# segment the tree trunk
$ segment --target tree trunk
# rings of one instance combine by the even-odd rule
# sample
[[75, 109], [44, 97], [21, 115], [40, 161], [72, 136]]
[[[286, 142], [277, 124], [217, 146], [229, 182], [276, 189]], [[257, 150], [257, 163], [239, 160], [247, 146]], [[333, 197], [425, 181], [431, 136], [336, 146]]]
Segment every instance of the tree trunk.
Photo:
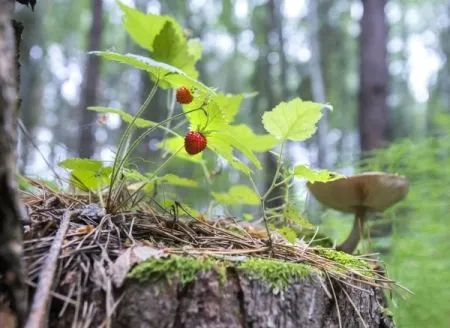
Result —
[[[92, 157], [95, 151], [95, 132], [93, 125], [96, 116], [95, 112], [85, 110], [89, 106], [96, 105], [97, 101], [98, 88], [100, 73], [100, 57], [89, 55], [88, 56], [84, 78], [80, 110], [82, 118], [81, 121], [81, 126], [87, 128], [79, 136], [78, 152], [80, 157], [84, 158], [88, 158]], [[92, 12], [92, 21], [89, 34], [88, 51], [99, 50], [101, 44], [101, 40], [103, 28], [103, 1], [95, 0], [91, 0]]]
[[[123, 296], [119, 304], [113, 326], [117, 328], [136, 327], [168, 327], [188, 328], [205, 327], [211, 328], [220, 327], [241, 327], [264, 328], [268, 327], [317, 328], [322, 327], [330, 328], [339, 327], [339, 319], [342, 327], [372, 327], [383, 328], [393, 327], [392, 319], [383, 317], [383, 309], [384, 301], [382, 291], [375, 288], [366, 292], [355, 288], [344, 291], [334, 286], [337, 302], [328, 296], [319, 277], [312, 275], [292, 284], [284, 291], [276, 291], [260, 280], [251, 279], [235, 270], [229, 270], [226, 281], [222, 286], [215, 271], [200, 273], [196, 280], [183, 287], [177, 283], [149, 282], [139, 283], [131, 280], [124, 289]], [[356, 312], [355, 307], [360, 314], [361, 319]], [[351, 302], [345, 293], [349, 295]], [[339, 309], [339, 316], [336, 305]]]
[[361, 20], [360, 51], [360, 79], [359, 102], [359, 117], [360, 145], [363, 152], [369, 151], [383, 146], [387, 136], [387, 103], [388, 81], [387, 52], [386, 46], [388, 29], [384, 10], [385, 6], [386, 0], [363, 0], [364, 12]]
[[[15, 36], [11, 17], [14, 11], [14, 0], [0, 0], [0, 200], [0, 304], [0, 319], [4, 320], [4, 309], [5, 296], [16, 316], [18, 324], [21, 325], [26, 315], [27, 303], [27, 290], [25, 285], [24, 270], [22, 259], [22, 233], [20, 221], [24, 218], [23, 208], [16, 191], [17, 187], [15, 177], [15, 159], [16, 132], [18, 108], [16, 44], [20, 38], [20, 34]], [[6, 325], [0, 322], [0, 326]]]
[[[271, 64], [269, 60], [269, 56], [272, 50], [269, 37], [272, 33], [276, 32], [276, 18], [277, 20], [275, 0], [269, 0], [266, 5], [265, 24], [264, 44], [263, 49], [260, 49], [264, 57], [263, 65], [263, 69], [265, 73], [264, 82], [264, 92], [259, 94], [266, 96], [268, 106], [267, 110], [271, 110], [277, 103], [275, 95], [274, 84], [274, 80], [271, 73]], [[271, 186], [273, 179], [273, 175], [275, 174], [277, 165], [277, 158], [269, 152], [265, 154], [266, 160], [265, 159], [266, 164], [265, 187], [266, 191]], [[281, 187], [275, 187], [271, 194], [272, 201], [268, 202], [267, 207], [270, 208], [276, 208], [283, 205], [283, 191]]]
[[[308, 13], [310, 42], [309, 41], [312, 54], [309, 65], [310, 70], [311, 84], [313, 96], [313, 100], [320, 103], [326, 103], [326, 98], [323, 73], [322, 72], [321, 62], [320, 35], [319, 30], [318, 3], [314, 0], [309, 2], [309, 9]], [[318, 129], [316, 137], [317, 149], [318, 147], [317, 165], [321, 168], [328, 168], [327, 157], [327, 143], [328, 123], [327, 112], [325, 111], [322, 118], [318, 124]]]

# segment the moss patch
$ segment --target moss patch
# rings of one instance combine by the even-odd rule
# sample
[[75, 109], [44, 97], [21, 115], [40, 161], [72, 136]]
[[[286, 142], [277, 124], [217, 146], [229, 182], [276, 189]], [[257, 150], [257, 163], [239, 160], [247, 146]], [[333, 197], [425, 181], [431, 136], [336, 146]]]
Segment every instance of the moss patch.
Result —
[[344, 266], [346, 268], [355, 270], [367, 276], [373, 276], [373, 271], [368, 262], [357, 258], [350, 254], [332, 249], [326, 248], [318, 247], [314, 250], [316, 250], [318, 254], [326, 258]]
[[187, 257], [172, 255], [169, 258], [151, 259], [144, 262], [135, 267], [129, 274], [129, 277], [142, 281], [155, 280], [155, 281], [162, 280], [170, 281], [176, 279], [183, 285], [195, 280], [198, 273], [210, 271], [214, 269], [218, 274], [220, 283], [224, 283], [226, 278], [226, 263], [215, 260], [206, 257], [204, 258]]
[[293, 281], [298, 281], [308, 276], [312, 273], [319, 272], [311, 267], [311, 266], [304, 264], [288, 262], [277, 260], [273, 260], [257, 258], [252, 258], [240, 263], [236, 268], [248, 276], [260, 279], [268, 284], [271, 288], [275, 288], [279, 290], [285, 290]]

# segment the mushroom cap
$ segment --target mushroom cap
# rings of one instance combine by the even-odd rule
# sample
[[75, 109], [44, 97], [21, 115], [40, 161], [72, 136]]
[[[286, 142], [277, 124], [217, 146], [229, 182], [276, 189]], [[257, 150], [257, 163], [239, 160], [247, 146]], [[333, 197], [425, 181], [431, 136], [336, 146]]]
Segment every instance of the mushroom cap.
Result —
[[350, 213], [354, 213], [356, 208], [360, 207], [364, 207], [370, 210], [382, 212], [406, 196], [409, 187], [408, 180], [403, 176], [381, 172], [367, 172], [358, 175], [342, 178], [327, 182], [321, 182], [307, 183], [308, 188], [318, 201], [329, 207], [342, 212]]

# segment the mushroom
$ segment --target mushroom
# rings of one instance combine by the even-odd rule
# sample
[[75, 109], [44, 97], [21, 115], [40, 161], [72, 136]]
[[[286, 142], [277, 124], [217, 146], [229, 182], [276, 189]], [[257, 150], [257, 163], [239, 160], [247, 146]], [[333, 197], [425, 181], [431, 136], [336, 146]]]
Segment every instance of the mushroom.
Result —
[[366, 213], [370, 211], [382, 212], [404, 198], [408, 191], [408, 180], [403, 176], [381, 172], [369, 172], [349, 177], [345, 177], [326, 182], [308, 182], [307, 187], [317, 200], [326, 206], [345, 213], [354, 213], [355, 217], [352, 230], [348, 237], [337, 249], [351, 254], [356, 248], [362, 235], [363, 227]]

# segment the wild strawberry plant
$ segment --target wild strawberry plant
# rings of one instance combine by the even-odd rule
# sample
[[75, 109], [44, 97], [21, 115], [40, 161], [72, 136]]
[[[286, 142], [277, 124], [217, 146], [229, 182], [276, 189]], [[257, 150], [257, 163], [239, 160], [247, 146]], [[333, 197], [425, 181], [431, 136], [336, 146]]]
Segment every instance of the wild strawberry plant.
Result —
[[[211, 152], [248, 177], [249, 185], [240, 184], [231, 186], [227, 192], [211, 191], [212, 201], [226, 205], [256, 205], [261, 207], [266, 228], [269, 233], [268, 221], [281, 219], [286, 225], [279, 231], [292, 238], [293, 234], [287, 225], [291, 220], [306, 226], [306, 221], [302, 219], [289, 201], [288, 193], [295, 177], [311, 181], [327, 181], [337, 176], [325, 170], [315, 171], [304, 165], [290, 167], [284, 164], [283, 157], [288, 141], [302, 141], [311, 137], [316, 131], [316, 126], [322, 115], [321, 110], [329, 106], [297, 98], [280, 104], [262, 115], [262, 122], [267, 134], [258, 135], [246, 124], [234, 122], [244, 97], [254, 96], [243, 94], [226, 94], [205, 85], [197, 80], [198, 74], [195, 65], [202, 55], [202, 44], [196, 39], [188, 39], [180, 25], [172, 17], [144, 13], [117, 2], [124, 14], [123, 25], [133, 41], [148, 51], [149, 56], [102, 51], [91, 53], [105, 59], [134, 67], [148, 72], [154, 83], [145, 102], [134, 116], [119, 108], [101, 107], [89, 107], [93, 112], [118, 114], [128, 125], [119, 143], [113, 165], [109, 166], [97, 160], [73, 158], [60, 162], [61, 166], [70, 170], [72, 183], [87, 191], [96, 193], [108, 211], [113, 212], [125, 206], [136, 204], [138, 194], [154, 192], [157, 185], [171, 184], [188, 188], [199, 187], [197, 177], [179, 177], [171, 172], [162, 173], [168, 162], [174, 160], [188, 161], [201, 166], [210, 189], [212, 176], [204, 158], [204, 152]], [[169, 156], [152, 172], [143, 173], [131, 168], [130, 156], [135, 148], [156, 129], [164, 129], [166, 137], [159, 146]], [[263, 168], [256, 154], [272, 150], [278, 158], [276, 172], [267, 172], [273, 175], [272, 185], [266, 190], [260, 192], [254, 180], [254, 172]], [[171, 100], [167, 118], [161, 122], [154, 122], [141, 118], [142, 113], [147, 110], [156, 92], [166, 90]], [[285, 185], [286, 197], [282, 207], [275, 210], [265, 209], [273, 189]], [[188, 126], [178, 124], [172, 129], [171, 122], [187, 120]], [[132, 133], [136, 130], [144, 131], [135, 138]], [[181, 106], [181, 111], [177, 113], [176, 102]]]

